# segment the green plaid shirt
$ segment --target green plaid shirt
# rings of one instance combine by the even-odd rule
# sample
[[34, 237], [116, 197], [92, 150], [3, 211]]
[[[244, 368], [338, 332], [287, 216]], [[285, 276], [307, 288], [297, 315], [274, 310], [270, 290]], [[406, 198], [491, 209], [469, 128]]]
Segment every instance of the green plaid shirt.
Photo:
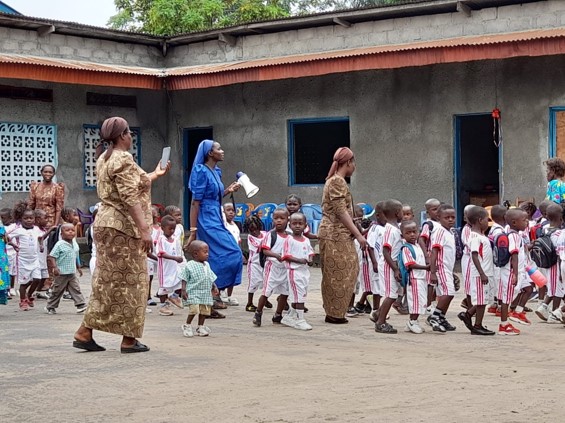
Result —
[[55, 245], [49, 255], [54, 258], [55, 258], [57, 266], [61, 275], [75, 274], [77, 270], [77, 262], [78, 252], [75, 248], [73, 244], [61, 239]]
[[180, 279], [187, 282], [186, 288], [188, 295], [188, 303], [192, 304], [213, 305], [213, 299], [211, 291], [213, 284], [217, 277], [210, 267], [207, 261], [203, 263], [195, 261], [189, 261], [182, 269], [179, 274]]

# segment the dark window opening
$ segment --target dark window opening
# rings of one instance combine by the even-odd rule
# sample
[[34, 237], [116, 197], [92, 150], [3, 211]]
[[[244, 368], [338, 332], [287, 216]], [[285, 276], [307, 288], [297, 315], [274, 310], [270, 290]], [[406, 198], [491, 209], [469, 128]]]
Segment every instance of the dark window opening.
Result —
[[53, 102], [53, 91], [49, 89], [41, 89], [26, 87], [17, 87], [4, 85], [0, 85], [0, 98], [18, 99], [25, 100], [31, 100], [49, 102]]
[[298, 120], [289, 120], [289, 153], [290, 175], [290, 185], [316, 185], [325, 183], [325, 179], [333, 161], [333, 156], [338, 147], [350, 147], [350, 137], [349, 118], [333, 118]]
[[136, 108], [136, 96], [109, 94], [96, 93], [92, 92], [86, 92], [86, 105], [104, 106], [119, 107], [132, 108]]

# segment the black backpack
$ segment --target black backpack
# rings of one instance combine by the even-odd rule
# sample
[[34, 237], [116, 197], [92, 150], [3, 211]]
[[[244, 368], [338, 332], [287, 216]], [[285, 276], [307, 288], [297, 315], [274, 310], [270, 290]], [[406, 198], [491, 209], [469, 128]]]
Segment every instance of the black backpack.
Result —
[[[270, 231], [271, 237], [270, 248], [272, 249], [274, 246], [277, 240], [277, 233], [275, 229], [274, 229]], [[263, 267], [265, 266], [266, 258], [267, 258], [264, 254], [262, 249], [260, 249], [259, 254], [259, 258], [260, 266]]]
[[451, 228], [450, 231], [453, 234], [455, 242], [456, 252], [456, 260], [461, 260], [463, 253], [464, 247], [461, 236], [461, 229], [459, 228]]
[[60, 233], [61, 227], [63, 225], [58, 225], [56, 229], [52, 232], [49, 235], [47, 239], [47, 255], [51, 252], [55, 245], [59, 240]]
[[510, 260], [511, 256], [509, 249], [509, 241], [508, 234], [502, 231], [495, 235], [491, 242], [493, 247], [493, 262], [495, 266], [501, 268], [506, 266]]
[[546, 231], [541, 237], [537, 238], [534, 242], [531, 250], [530, 255], [532, 259], [539, 268], [549, 269], [558, 262], [558, 257], [555, 249], [551, 241], [551, 234], [558, 230], [554, 228]]

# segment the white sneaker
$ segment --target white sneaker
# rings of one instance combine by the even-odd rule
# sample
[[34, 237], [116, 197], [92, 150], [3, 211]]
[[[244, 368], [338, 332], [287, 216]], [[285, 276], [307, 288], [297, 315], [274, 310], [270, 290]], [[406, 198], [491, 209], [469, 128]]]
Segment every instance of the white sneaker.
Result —
[[181, 328], [183, 332], [183, 336], [188, 337], [190, 337], [189, 338], [194, 336], [194, 333], [191, 325], [183, 324], [181, 327]]
[[76, 308], [76, 313], [79, 314], [83, 313], [87, 308], [87, 306], [85, 305], [81, 306]]
[[543, 303], [539, 305], [535, 312], [535, 313], [541, 320], [546, 321], [548, 320], [549, 314], [549, 310], [548, 306], [544, 303]]
[[547, 320], [546, 323], [551, 324], [562, 324], [562, 322], [556, 314], [553, 313], [555, 312], [550, 312]]
[[231, 296], [233, 297], [227, 297], [227, 300], [225, 302], [230, 306], [239, 306], [239, 302], [236, 297]]
[[554, 315], [555, 319], [556, 318], [560, 321], [564, 323], [565, 323], [565, 322], [564, 318], [563, 313], [560, 308], [557, 308], [557, 309], [550, 313]]
[[228, 298], [229, 298], [226, 291], [221, 291], [220, 296], [220, 297], [222, 301], [223, 302], [227, 303], [228, 302]]
[[13, 288], [12, 288], [9, 290], [10, 296], [15, 297], [15, 296], [19, 296], [19, 291], [17, 291]]
[[146, 313], [152, 313], [152, 309], [148, 307], [146, 307]]
[[298, 319], [297, 319], [295, 315], [287, 314], [285, 314], [282, 319], [281, 322], [281, 324], [294, 328]]
[[201, 337], [209, 336], [209, 332], [206, 330], [205, 326], [198, 326], [196, 330], [196, 335], [200, 336]]
[[312, 330], [312, 326], [304, 319], [296, 319], [293, 327], [296, 329], [305, 331]]
[[414, 321], [411, 320], [406, 323], [406, 332], [411, 332], [417, 334], [421, 334], [426, 331], [420, 326], [418, 321], [414, 319]]
[[427, 307], [425, 311], [425, 315], [432, 315], [435, 310], [435, 306], [432, 304], [431, 306]]

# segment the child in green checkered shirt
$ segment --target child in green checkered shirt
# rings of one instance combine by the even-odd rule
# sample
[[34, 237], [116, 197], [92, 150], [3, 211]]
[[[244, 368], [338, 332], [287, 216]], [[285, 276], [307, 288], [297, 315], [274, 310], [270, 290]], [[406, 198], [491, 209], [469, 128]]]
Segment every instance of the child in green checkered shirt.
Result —
[[48, 267], [52, 270], [55, 277], [51, 295], [44, 310], [49, 314], [56, 314], [56, 309], [59, 305], [60, 300], [67, 289], [74, 302], [78, 314], [86, 310], [85, 300], [82, 294], [76, 272], [82, 277], [82, 272], [77, 262], [78, 252], [73, 243], [76, 233], [75, 226], [70, 223], [64, 223], [61, 227], [61, 238], [55, 245], [49, 254], [48, 259]]
[[187, 263], [179, 273], [179, 277], [182, 281], [182, 295], [189, 305], [189, 312], [186, 323], [182, 325], [183, 335], [186, 337], [193, 337], [194, 333], [191, 324], [196, 315], [198, 315], [198, 326], [196, 330], [196, 336], [208, 336], [210, 333], [210, 329], [204, 325], [205, 320], [211, 313], [213, 302], [213, 295], [219, 295], [218, 290], [214, 283], [217, 278], [207, 261], [209, 254], [209, 247], [205, 242], [196, 240], [190, 244], [190, 251], [194, 260]]

